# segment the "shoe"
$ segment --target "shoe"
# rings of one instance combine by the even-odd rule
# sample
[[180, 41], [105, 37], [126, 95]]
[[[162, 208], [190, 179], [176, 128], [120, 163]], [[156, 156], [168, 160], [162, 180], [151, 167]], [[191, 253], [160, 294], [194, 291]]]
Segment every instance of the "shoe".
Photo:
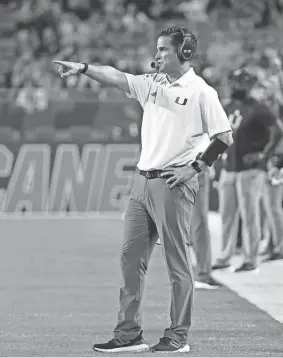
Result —
[[156, 242], [156, 245], [161, 245], [161, 242], [159, 238]]
[[195, 282], [195, 286], [194, 284], [195, 289], [216, 289], [222, 286], [221, 285], [221, 284], [214, 280], [211, 276], [206, 276], [208, 277], [200, 278], [196, 279]]
[[132, 340], [124, 339], [118, 339], [114, 338], [109, 341], [106, 343], [99, 344], [95, 344], [93, 345], [93, 349], [94, 351], [103, 352], [107, 352], [111, 353], [118, 352], [139, 352], [147, 350], [149, 350], [149, 347], [145, 342], [142, 336], [142, 332], [141, 332], [138, 337]]
[[237, 273], [242, 272], [246, 272], [251, 271], [255, 272], [255, 273], [259, 271], [259, 267], [256, 265], [249, 263], [243, 263], [242, 265], [236, 268], [232, 268], [232, 272]]
[[216, 264], [212, 265], [212, 270], [225, 269], [230, 267], [231, 265], [228, 263], [214, 263]]
[[167, 337], [162, 337], [158, 343], [150, 348], [150, 351], [153, 352], [171, 352], [185, 353], [190, 351], [190, 347], [189, 345], [185, 343], [181, 343], [177, 341]]

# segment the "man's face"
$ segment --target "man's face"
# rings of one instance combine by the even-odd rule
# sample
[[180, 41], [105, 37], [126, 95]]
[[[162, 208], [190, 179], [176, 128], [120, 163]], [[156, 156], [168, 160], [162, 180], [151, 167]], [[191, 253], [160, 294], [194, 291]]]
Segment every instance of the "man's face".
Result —
[[181, 65], [179, 60], [177, 54], [176, 48], [172, 45], [170, 36], [162, 36], [158, 38], [157, 43], [157, 52], [155, 58], [157, 62], [159, 72], [162, 73], [170, 73], [176, 71], [180, 66]]
[[240, 80], [232, 80], [230, 85], [233, 90], [236, 91], [242, 91], [249, 92], [251, 88], [251, 85], [244, 81]]
[[241, 76], [239, 77], [230, 79], [230, 86], [232, 95], [233, 95], [236, 97], [241, 96], [239, 97], [243, 98], [250, 93], [250, 92], [253, 87], [253, 85], [250, 80], [249, 80], [244, 76], [239, 75]]

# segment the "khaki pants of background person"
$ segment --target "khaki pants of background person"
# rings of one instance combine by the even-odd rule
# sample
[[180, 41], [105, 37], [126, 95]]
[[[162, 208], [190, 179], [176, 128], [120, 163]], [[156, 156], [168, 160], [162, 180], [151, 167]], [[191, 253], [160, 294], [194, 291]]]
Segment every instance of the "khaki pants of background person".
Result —
[[246, 263], [258, 264], [259, 245], [261, 236], [260, 205], [260, 201], [262, 197], [264, 188], [265, 172], [258, 169], [252, 169], [236, 173], [234, 172], [229, 172], [222, 170], [219, 181], [219, 209], [222, 221], [222, 251], [217, 263], [229, 263], [231, 257], [235, 254], [238, 232], [239, 219], [241, 216], [242, 224], [242, 244], [243, 262]]
[[263, 205], [266, 217], [267, 222], [271, 232], [270, 252], [274, 253], [283, 253], [283, 210], [282, 206], [283, 194], [283, 185], [281, 184], [276, 186], [272, 186], [268, 180], [266, 173], [265, 179], [263, 201]]
[[171, 326], [165, 330], [163, 335], [182, 342], [186, 342], [189, 329], [191, 325], [193, 294], [193, 281], [192, 260], [186, 249], [186, 243], [190, 228], [193, 207], [198, 189], [198, 180], [197, 175], [191, 180], [172, 189], [165, 183], [165, 178], [147, 179], [143, 176], [137, 174], [129, 199], [124, 221], [124, 240], [121, 252], [122, 283], [120, 291], [120, 309], [118, 315], [118, 323], [114, 331], [116, 339], [134, 339], [141, 331], [141, 319], [139, 311], [144, 289], [145, 277], [149, 261], [158, 236], [161, 241], [162, 248], [168, 270], [172, 290], [171, 313]]
[[195, 205], [193, 209], [192, 221], [191, 226], [191, 238], [197, 262], [196, 280], [205, 278], [210, 276], [211, 272], [211, 242], [209, 229], [208, 222], [209, 200], [210, 186], [210, 178], [209, 171], [205, 170], [198, 175], [199, 183], [199, 190], [196, 196]]

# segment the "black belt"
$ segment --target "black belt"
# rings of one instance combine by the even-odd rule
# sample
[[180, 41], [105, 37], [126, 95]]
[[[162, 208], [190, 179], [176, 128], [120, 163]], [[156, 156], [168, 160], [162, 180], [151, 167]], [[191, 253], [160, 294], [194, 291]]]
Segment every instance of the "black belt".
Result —
[[165, 171], [161, 170], [148, 170], [150, 171], [139, 170], [140, 175], [141, 175], [147, 178], [147, 179], [151, 179], [160, 178], [162, 173]]
[[[157, 169], [159, 170], [155, 169], [157, 170], [148, 170], [150, 171], [139, 170], [139, 173], [143, 176], [144, 176], [148, 179], [161, 178], [159, 177], [163, 178], [165, 177], [161, 177], [161, 174], [165, 171], [167, 170], [165, 169], [166, 170], [161, 170]], [[180, 166], [174, 166], [177, 168], [186, 166], [184, 165], [178, 165]]]

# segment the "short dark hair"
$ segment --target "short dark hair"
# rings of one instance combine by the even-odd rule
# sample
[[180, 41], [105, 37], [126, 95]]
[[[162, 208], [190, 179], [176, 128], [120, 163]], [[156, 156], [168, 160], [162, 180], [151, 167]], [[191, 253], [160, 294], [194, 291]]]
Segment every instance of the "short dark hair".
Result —
[[161, 31], [158, 36], [158, 38], [164, 36], [170, 37], [172, 42], [172, 45], [177, 49], [178, 46], [182, 43], [183, 39], [183, 35], [179, 27], [175, 26], [174, 26], [161, 30]]
[[196, 51], [197, 45], [197, 40], [195, 34], [191, 31], [183, 27], [173, 26], [162, 30], [161, 31], [158, 36], [158, 38], [164, 36], [170, 37], [172, 45], [176, 48], [176, 52], [178, 48], [182, 43], [184, 38], [183, 33], [190, 35], [191, 39], [191, 43], [193, 54], [193, 56]]

